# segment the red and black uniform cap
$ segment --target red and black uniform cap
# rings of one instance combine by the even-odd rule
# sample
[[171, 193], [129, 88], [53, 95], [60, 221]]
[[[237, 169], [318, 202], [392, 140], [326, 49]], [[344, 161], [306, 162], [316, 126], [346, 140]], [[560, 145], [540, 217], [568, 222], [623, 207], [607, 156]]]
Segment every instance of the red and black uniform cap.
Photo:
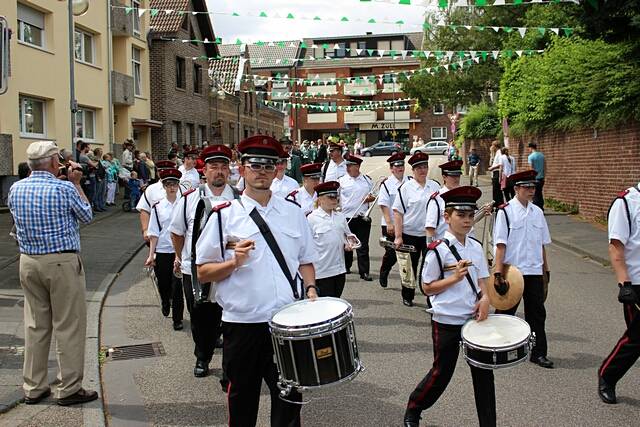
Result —
[[333, 194], [337, 196], [340, 185], [337, 181], [328, 181], [318, 185], [314, 187], [314, 189], [318, 196]]
[[445, 203], [445, 208], [451, 207], [457, 210], [464, 210], [473, 211], [477, 210], [477, 200], [481, 197], [482, 193], [478, 188], [471, 186], [461, 186], [448, 191], [440, 195]]
[[232, 157], [232, 150], [226, 146], [222, 144], [216, 144], [208, 146], [201, 151], [199, 158], [205, 163], [212, 161], [217, 161], [230, 162]]
[[397, 152], [385, 160], [391, 165], [389, 166], [404, 166], [404, 164], [405, 154], [401, 152]]
[[241, 159], [262, 163], [269, 163], [274, 164], [281, 156], [284, 151], [280, 143], [275, 138], [265, 135], [255, 135], [244, 140], [239, 143], [237, 149], [241, 154]]
[[535, 170], [531, 169], [532, 170], [527, 170], [510, 175], [507, 180], [515, 186], [535, 186], [537, 173]]
[[303, 176], [308, 177], [316, 178], [320, 178], [321, 176], [322, 163], [311, 163], [313, 164], [308, 164], [301, 166], [301, 172]]
[[438, 165], [441, 169], [442, 175], [447, 176], [462, 176], [462, 170], [463, 160], [454, 160]]
[[166, 169], [176, 168], [176, 163], [172, 161], [168, 160], [163, 160], [155, 162], [155, 165], [157, 170]]
[[174, 168], [167, 168], [159, 170], [159, 174], [161, 181], [165, 182], [166, 181], [180, 181], [182, 174], [178, 169]]
[[417, 152], [409, 158], [408, 162], [412, 167], [413, 168], [424, 163], [428, 163], [430, 157], [426, 154], [421, 152]]
[[360, 165], [363, 161], [363, 159], [354, 155], [350, 154], [352, 153], [348, 153], [344, 155], [345, 162], [346, 160], [347, 165]]

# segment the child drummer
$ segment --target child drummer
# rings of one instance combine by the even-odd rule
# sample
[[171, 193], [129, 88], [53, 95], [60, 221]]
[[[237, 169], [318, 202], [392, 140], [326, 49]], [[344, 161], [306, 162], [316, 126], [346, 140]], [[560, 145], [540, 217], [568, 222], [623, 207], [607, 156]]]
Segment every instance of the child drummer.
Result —
[[[434, 351], [434, 359], [432, 368], [410, 395], [404, 418], [404, 427], [418, 427], [421, 412], [431, 407], [445, 390], [453, 375], [458, 357], [462, 326], [468, 319], [486, 320], [489, 309], [489, 300], [486, 291], [486, 279], [490, 276], [481, 243], [467, 236], [473, 225], [475, 212], [478, 208], [476, 204], [481, 195], [481, 191], [475, 187], [465, 186], [453, 189], [441, 195], [445, 204], [444, 218], [448, 226], [443, 239], [434, 241], [429, 245], [422, 274], [422, 291], [430, 298], [432, 317], [432, 335]], [[477, 412], [481, 427], [496, 425], [496, 410], [493, 371], [470, 366]]]

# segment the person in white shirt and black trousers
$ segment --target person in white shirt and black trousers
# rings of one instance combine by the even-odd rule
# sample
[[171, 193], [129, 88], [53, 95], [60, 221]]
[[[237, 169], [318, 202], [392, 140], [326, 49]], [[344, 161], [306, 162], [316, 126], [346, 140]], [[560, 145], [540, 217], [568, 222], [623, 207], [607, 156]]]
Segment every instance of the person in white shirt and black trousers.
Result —
[[[495, 283], [505, 282], [504, 265], [508, 264], [517, 267], [524, 277], [524, 290], [523, 294], [525, 319], [536, 336], [536, 345], [531, 349], [530, 361], [540, 366], [551, 369], [555, 365], [547, 357], [547, 341], [545, 329], [546, 311], [544, 304], [545, 298], [545, 280], [549, 280], [550, 274], [544, 245], [550, 244], [551, 240], [547, 224], [541, 209], [532, 203], [535, 192], [536, 170], [528, 170], [510, 175], [510, 184], [515, 190], [515, 197], [498, 208], [494, 229], [494, 241]], [[512, 315], [516, 313], [519, 303], [510, 309], [495, 312]]]
[[[368, 281], [372, 281], [370, 274], [369, 245], [369, 240], [371, 228], [371, 219], [365, 216], [370, 204], [376, 199], [371, 193], [373, 185], [371, 178], [360, 173], [360, 166], [363, 160], [351, 154], [347, 153], [344, 157], [347, 167], [347, 174], [342, 177], [337, 181], [340, 183], [340, 196], [342, 212], [347, 219], [351, 232], [356, 235], [362, 245], [356, 250], [359, 275], [362, 280]], [[345, 251], [345, 261], [347, 273], [349, 273], [353, 262], [353, 251]]]

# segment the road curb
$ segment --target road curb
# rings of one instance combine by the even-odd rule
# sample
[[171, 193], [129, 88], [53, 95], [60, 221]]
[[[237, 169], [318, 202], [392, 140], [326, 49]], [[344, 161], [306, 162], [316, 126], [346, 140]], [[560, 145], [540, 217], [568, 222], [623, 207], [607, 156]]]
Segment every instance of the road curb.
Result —
[[562, 248], [575, 253], [580, 256], [589, 258], [598, 263], [606, 267], [610, 267], [610, 262], [608, 259], [595, 255], [584, 250], [571, 243], [559, 239], [554, 235], [552, 239], [554, 244]]

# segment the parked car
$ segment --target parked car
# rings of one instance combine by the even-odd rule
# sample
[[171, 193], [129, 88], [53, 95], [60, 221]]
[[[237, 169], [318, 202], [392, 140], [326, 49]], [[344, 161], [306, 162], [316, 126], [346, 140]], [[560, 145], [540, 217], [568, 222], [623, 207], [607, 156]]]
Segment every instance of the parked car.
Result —
[[402, 151], [402, 147], [399, 142], [389, 141], [381, 141], [369, 147], [361, 149], [361, 156], [368, 157], [378, 155], [390, 155], [394, 153]]
[[449, 145], [446, 141], [431, 141], [421, 146], [415, 147], [410, 150], [410, 155], [420, 152], [427, 154], [441, 154], [446, 156], [448, 151]]

